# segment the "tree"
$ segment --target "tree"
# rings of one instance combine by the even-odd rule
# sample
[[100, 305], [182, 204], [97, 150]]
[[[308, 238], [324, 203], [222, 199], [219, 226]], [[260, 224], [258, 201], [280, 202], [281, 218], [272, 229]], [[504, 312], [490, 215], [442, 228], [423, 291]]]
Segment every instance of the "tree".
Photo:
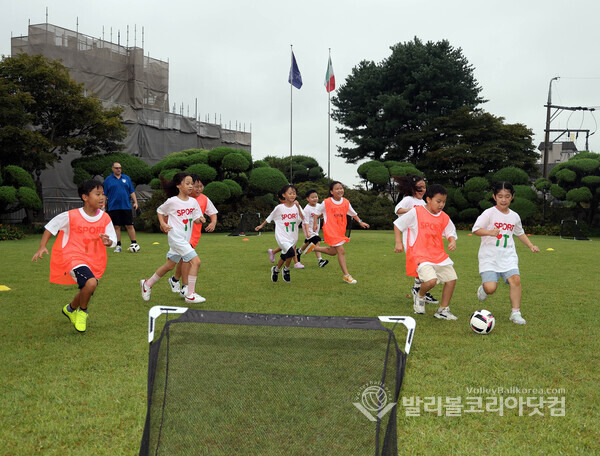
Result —
[[[324, 177], [323, 169], [319, 165], [316, 159], [303, 155], [296, 155], [292, 157], [292, 166], [293, 182], [313, 181], [315, 182]], [[288, 157], [281, 158], [272, 156], [267, 156], [262, 160], [270, 166], [279, 170], [289, 179], [290, 177], [290, 158]]]
[[42, 203], [35, 190], [35, 184], [30, 174], [22, 168], [14, 165], [9, 165], [0, 169], [0, 213], [8, 213], [15, 212], [21, 209], [32, 210], [38, 210], [42, 208]]
[[6, 113], [2, 114], [2, 122], [0, 126], [4, 132], [8, 126], [12, 127], [12, 134], [5, 136], [1, 135], [0, 160], [1, 165], [12, 164], [20, 166], [32, 174], [37, 174], [61, 159], [61, 155], [71, 150], [79, 151], [83, 155], [89, 155], [122, 150], [122, 141], [126, 135], [126, 130], [121, 121], [121, 108], [105, 109], [96, 97], [84, 95], [83, 84], [78, 84], [70, 77], [67, 69], [58, 61], [54, 61], [38, 55], [31, 56], [22, 52], [16, 56], [3, 58], [0, 62], [0, 108], [9, 107], [11, 111], [8, 116], [9, 123], [5, 124]]
[[539, 157], [532, 140], [532, 131], [521, 124], [504, 124], [504, 119], [482, 111], [473, 111], [466, 106], [452, 112], [447, 116], [442, 116], [434, 119], [421, 131], [429, 146], [427, 154], [417, 161], [417, 167], [425, 173], [430, 181], [460, 187], [471, 177], [484, 177], [509, 165], [520, 169], [526, 178], [539, 174], [536, 163]]
[[416, 37], [412, 41], [391, 46], [392, 54], [380, 64], [367, 61], [361, 61], [331, 100], [335, 108], [331, 116], [343, 126], [337, 129], [346, 142], [352, 143], [355, 147], [338, 147], [339, 155], [351, 164], [363, 159], [410, 161], [417, 164], [429, 149], [429, 143], [421, 132], [436, 117], [449, 115], [454, 110], [466, 106], [472, 109], [484, 101], [479, 95], [482, 90], [473, 76], [473, 68], [462, 54], [461, 49], [455, 49], [445, 40], [436, 43], [430, 42], [424, 43]]

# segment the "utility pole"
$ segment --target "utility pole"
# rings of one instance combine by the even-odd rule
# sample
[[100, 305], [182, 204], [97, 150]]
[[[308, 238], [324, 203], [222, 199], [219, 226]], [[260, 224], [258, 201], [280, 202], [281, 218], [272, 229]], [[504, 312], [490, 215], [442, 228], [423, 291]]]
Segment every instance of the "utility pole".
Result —
[[548, 98], [547, 105], [547, 113], [545, 133], [544, 151], [543, 172], [543, 177], [546, 178], [548, 177], [548, 161], [549, 149], [550, 133], [551, 111], [551, 92], [552, 82], [559, 79], [558, 76], [551, 79], [549, 85]]

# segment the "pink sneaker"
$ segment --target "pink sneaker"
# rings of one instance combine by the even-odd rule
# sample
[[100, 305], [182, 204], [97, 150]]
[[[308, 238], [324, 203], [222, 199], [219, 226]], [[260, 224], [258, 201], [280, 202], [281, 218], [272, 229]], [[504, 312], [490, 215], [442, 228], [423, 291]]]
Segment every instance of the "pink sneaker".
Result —
[[297, 269], [304, 269], [305, 267], [302, 263], [298, 262], [294, 264], [294, 268]]
[[268, 249], [269, 258], [271, 263], [274, 263], [275, 257], [274, 252], [273, 254], [273, 249]]

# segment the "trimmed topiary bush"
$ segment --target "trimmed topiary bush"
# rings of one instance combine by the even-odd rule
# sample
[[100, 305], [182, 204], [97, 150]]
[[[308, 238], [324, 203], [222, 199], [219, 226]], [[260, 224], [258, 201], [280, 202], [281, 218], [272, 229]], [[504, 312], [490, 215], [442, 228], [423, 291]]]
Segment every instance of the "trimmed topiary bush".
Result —
[[19, 201], [24, 208], [36, 210], [40, 210], [42, 207], [42, 203], [40, 199], [35, 190], [28, 187], [22, 187], [17, 190], [16, 196]]
[[204, 193], [214, 204], [218, 204], [224, 202], [231, 197], [231, 193], [230, 189], [228, 185], [222, 182], [212, 182], [205, 186]]
[[17, 189], [12, 186], [2, 186], [0, 189], [0, 208], [2, 208], [14, 204], [16, 200]]
[[524, 198], [519, 197], [515, 197], [511, 205], [511, 209], [519, 214], [523, 222], [535, 216], [538, 211], [536, 204], [529, 200]]
[[196, 174], [200, 176], [200, 180], [201, 179], [205, 186], [209, 183], [215, 180], [217, 176], [217, 170], [209, 165], [205, 164], [195, 164], [197, 165], [192, 165], [185, 169], [185, 172], [192, 174]]
[[209, 151], [208, 156], [208, 163], [215, 168], [220, 168], [223, 158], [229, 154], [235, 151], [235, 149], [228, 147], [218, 147]]
[[551, 183], [548, 179], [544, 178], [541, 178], [536, 180], [534, 184], [535, 188], [539, 191], [547, 191], [550, 189]]
[[287, 179], [283, 173], [277, 169], [273, 168], [256, 168], [250, 173], [249, 186], [252, 191], [258, 195], [266, 193], [272, 193], [276, 194], [283, 186], [288, 184]]
[[230, 191], [230, 197], [233, 198], [238, 198], [242, 196], [243, 192], [243, 190], [241, 186], [235, 181], [231, 179], [226, 179], [222, 181], [222, 182], [228, 186]]
[[262, 160], [258, 160], [253, 163], [253, 168], [259, 168], [266, 167], [270, 167], [270, 165], [266, 162]]
[[575, 171], [565, 168], [560, 170], [560, 171], [556, 173], [556, 178], [558, 179], [559, 183], [572, 183], [576, 181], [577, 175]]
[[376, 185], [384, 185], [389, 182], [390, 174], [388, 169], [384, 166], [375, 166], [368, 169], [366, 176], [366, 180]]
[[587, 187], [582, 187], [570, 190], [566, 193], [566, 199], [575, 203], [588, 203], [592, 200], [593, 196], [589, 188]]
[[78, 186], [85, 181], [88, 180], [92, 179], [92, 176], [84, 169], [80, 167], [77, 167], [73, 169], [73, 182]]
[[373, 161], [369, 161], [362, 164], [357, 168], [357, 172], [359, 176], [363, 179], [367, 180], [367, 174], [370, 169], [377, 167], [382, 167], [386, 168], [382, 162], [375, 160], [371, 160]]
[[248, 170], [250, 166], [250, 162], [240, 153], [231, 153], [222, 158], [221, 166], [223, 170], [237, 173], [242, 172]]
[[479, 215], [479, 210], [476, 208], [468, 208], [459, 212], [458, 216], [458, 220], [462, 222], [469, 223], [474, 222], [477, 218]]
[[563, 188], [556, 184], [552, 184], [550, 187], [550, 194], [555, 198], [561, 200], [566, 196], [566, 192]]
[[514, 186], [515, 192], [515, 197], [521, 197], [529, 200], [533, 202], [537, 202], [539, 198], [535, 190], [534, 190], [528, 185], [516, 185]]
[[514, 185], [525, 185], [529, 183], [529, 177], [525, 171], [519, 168], [513, 167], [507, 167], [498, 171], [493, 175], [492, 182], [508, 181]]
[[28, 187], [35, 190], [35, 184], [33, 179], [29, 173], [21, 167], [13, 165], [9, 165], [4, 167], [2, 171], [4, 179], [4, 183], [7, 185], [11, 185], [18, 188], [21, 187]]
[[151, 180], [149, 186], [150, 184], [151, 189], [156, 190], [160, 190], [161, 188], [161, 182], [159, 178], [155, 178]]

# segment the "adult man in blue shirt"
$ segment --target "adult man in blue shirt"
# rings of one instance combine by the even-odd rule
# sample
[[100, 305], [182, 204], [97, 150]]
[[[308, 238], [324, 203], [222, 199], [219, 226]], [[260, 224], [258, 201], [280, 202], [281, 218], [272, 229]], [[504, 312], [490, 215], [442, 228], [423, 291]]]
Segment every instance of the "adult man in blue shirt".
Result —
[[112, 220], [116, 232], [117, 240], [117, 246], [114, 251], [116, 253], [121, 252], [121, 226], [125, 226], [131, 241], [131, 246], [134, 246], [135, 251], [140, 250], [136, 242], [136, 236], [133, 224], [133, 218], [131, 200], [133, 201], [133, 208], [137, 211], [138, 205], [132, 181], [128, 176], [122, 173], [122, 168], [120, 163], [116, 162], [112, 166], [113, 174], [109, 175], [104, 181], [104, 190], [107, 200], [107, 211]]

